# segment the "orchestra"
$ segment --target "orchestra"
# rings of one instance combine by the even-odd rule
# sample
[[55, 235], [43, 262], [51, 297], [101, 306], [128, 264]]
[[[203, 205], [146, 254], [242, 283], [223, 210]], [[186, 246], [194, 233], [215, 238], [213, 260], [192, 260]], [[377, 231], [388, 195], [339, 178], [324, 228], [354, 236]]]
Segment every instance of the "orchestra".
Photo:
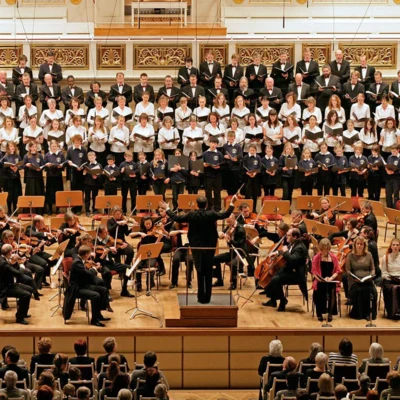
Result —
[[[126, 272], [135, 260], [135, 238], [139, 238], [139, 244], [163, 243], [161, 255], [151, 261], [147, 291], [156, 285], [155, 276], [167, 275], [163, 255], [171, 253], [171, 289], [177, 288], [180, 262], [186, 262], [186, 287], [192, 287], [192, 273], [195, 266], [201, 285], [198, 302], [209, 303], [212, 287], [224, 287], [221, 263], [231, 267], [230, 290], [236, 289], [238, 273], [255, 278], [256, 285], [270, 300], [262, 304], [286, 311], [285, 285], [298, 285], [303, 292], [307, 269], [311, 272], [318, 320], [327, 312], [329, 322], [336, 313], [336, 291], [342, 283], [352, 309], [350, 315], [357, 319], [376, 316], [376, 284], [382, 280], [389, 318], [396, 318], [400, 307], [396, 292], [398, 286], [389, 270], [396, 267], [398, 244], [395, 239], [382, 262], [382, 279], [377, 245], [378, 224], [370, 202], [361, 203], [359, 216], [345, 220], [344, 228], [324, 238], [318, 233], [307, 232], [307, 219], [329, 226], [340, 224], [340, 204], [330, 204], [329, 195], [345, 197], [348, 187], [352, 196], [378, 202], [384, 186], [387, 208], [396, 208], [400, 192], [400, 131], [398, 127], [398, 80], [389, 85], [383, 81], [382, 73], [369, 66], [365, 56], [360, 57], [360, 66], [352, 67], [338, 49], [331, 64], [319, 66], [306, 47], [302, 59], [296, 63], [283, 51], [271, 66], [263, 66], [261, 54], [255, 54], [249, 66], [242, 66], [236, 53], [223, 71], [211, 50], [197, 70], [189, 56], [178, 72], [176, 87], [173, 76], [167, 75], [161, 88], [157, 91], [146, 73], [141, 73], [139, 85], [130, 85], [122, 72], [118, 72], [108, 94], [95, 79], [87, 93], [77, 86], [73, 75], [69, 75], [64, 86], [62, 71], [51, 52], [39, 71], [40, 86], [35, 85], [26, 57], [22, 55], [9, 83], [6, 72], [0, 72], [0, 83], [7, 89], [0, 92], [0, 186], [7, 194], [7, 214], [21, 213], [17, 206], [19, 196], [45, 196], [44, 209], [35, 208], [36, 215], [25, 228], [0, 210], [1, 244], [0, 268], [9, 284], [0, 283], [1, 307], [7, 307], [7, 296], [14, 292], [20, 299], [16, 322], [27, 324], [30, 295], [40, 301], [40, 290], [47, 286], [51, 268], [56, 262], [45, 248], [68, 240], [63, 256], [73, 258], [68, 295], [81, 295], [92, 302], [92, 325], [103, 326], [102, 310], [113, 310], [109, 307], [112, 271], [122, 279], [121, 297], [131, 297]], [[177, 198], [184, 193], [195, 194], [204, 187], [205, 196], [200, 203], [215, 221], [226, 218], [222, 232], [210, 232], [211, 238], [197, 238], [199, 243], [215, 244], [219, 237], [228, 250], [202, 257], [188, 248], [194, 244], [190, 227], [191, 215], [181, 214]], [[267, 199], [278, 201], [277, 188], [283, 188], [282, 199], [294, 203], [293, 190], [300, 188], [302, 196], [320, 196], [320, 209], [292, 209], [290, 220], [270, 222], [268, 216], [260, 215], [263, 194]], [[122, 206], [111, 207], [107, 221], [97, 225], [95, 237], [91, 237], [78, 219], [84, 209], [87, 219], [96, 214], [96, 199], [103, 190], [105, 195], [122, 195]], [[43, 215], [57, 214], [56, 193], [65, 190], [65, 174], [71, 190], [83, 192], [84, 206], [74, 206], [63, 215], [64, 221], [59, 227], [47, 226]], [[136, 195], [161, 194], [163, 201], [157, 216], [136, 217]], [[246, 200], [228, 214], [221, 213], [224, 190], [230, 198], [240, 196]], [[256, 264], [254, 256], [263, 240], [274, 243], [266, 257], [260, 254]], [[148, 261], [139, 262], [136, 290], [141, 291], [141, 275], [147, 272]], [[320, 245], [314, 260], [307, 252], [311, 235]], [[172, 207], [165, 207], [168, 189], [172, 191]], [[369, 273], [372, 277], [368, 284], [361, 280]], [[249, 238], [248, 229], [256, 232]], [[184, 242], [189, 230], [189, 243]], [[330, 303], [326, 306], [327, 292]]]

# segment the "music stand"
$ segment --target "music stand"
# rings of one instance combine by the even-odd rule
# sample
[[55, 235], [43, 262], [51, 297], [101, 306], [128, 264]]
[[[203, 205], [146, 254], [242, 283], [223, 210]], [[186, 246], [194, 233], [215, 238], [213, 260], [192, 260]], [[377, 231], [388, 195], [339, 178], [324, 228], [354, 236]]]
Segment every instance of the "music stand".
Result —
[[311, 213], [312, 210], [317, 210], [320, 206], [320, 202], [321, 196], [303, 195], [297, 197], [296, 201], [296, 205], [297, 209], [302, 210], [307, 210]]
[[339, 228], [336, 226], [329, 225], [321, 223], [320, 222], [308, 219], [304, 219], [304, 221], [307, 227], [307, 232], [314, 235], [318, 235], [323, 237], [327, 237], [334, 233], [339, 232]]
[[77, 191], [62, 191], [56, 192], [56, 207], [58, 208], [62, 208], [66, 207], [67, 211], [71, 212], [72, 207], [83, 206], [83, 195], [81, 190]]
[[29, 219], [33, 219], [32, 209], [35, 208], [44, 208], [45, 196], [19, 196], [18, 199], [17, 207], [20, 209], [27, 208], [29, 208]]
[[61, 302], [62, 292], [62, 284], [61, 286], [62, 278], [62, 268], [60, 268], [64, 258], [64, 255], [62, 254], [56, 264], [51, 271], [53, 276], [54, 274], [58, 272], [58, 289], [56, 294], [49, 299], [50, 302], [53, 298], [58, 297], [58, 303], [50, 309], [52, 311], [51, 316], [52, 318], [58, 310], [62, 308]]
[[394, 234], [396, 238], [397, 236], [397, 228], [399, 224], [400, 226], [400, 211], [398, 210], [386, 207], [385, 210], [386, 215], [388, 219], [385, 226], [385, 230], [384, 241], [386, 241], [386, 238], [388, 226], [390, 224], [394, 225], [395, 229], [395, 233]]
[[359, 203], [360, 209], [366, 205], [368, 202], [372, 207], [372, 209], [375, 216], [383, 217], [385, 216], [385, 212], [383, 204], [380, 201], [366, 200], [362, 198], [358, 199]]
[[136, 209], [139, 210], [147, 210], [147, 212], [150, 216], [152, 214], [152, 210], [156, 210], [158, 207], [158, 205], [163, 199], [162, 195], [138, 195], [136, 198]]
[[[161, 319], [155, 316], [151, 313], [147, 311], [143, 310], [138, 307], [137, 282], [137, 267], [142, 260], [147, 260], [148, 266], [147, 270], [148, 272], [148, 288], [150, 288], [150, 272], [151, 274], [150, 260], [158, 257], [161, 252], [164, 243], [155, 243], [151, 244], [141, 245], [134, 261], [131, 268], [126, 272], [126, 276], [130, 276], [134, 273], [135, 300], [135, 307], [127, 310], [126, 313], [128, 313], [133, 310], [133, 311], [129, 319], [132, 319], [136, 316], [141, 314], [156, 319], [160, 321], [160, 327], [162, 327], [162, 323]], [[152, 295], [153, 298], [158, 302], [156, 298]]]
[[[0, 205], [4, 207], [6, 207], [7, 204], [8, 192], [1, 192], [0, 195]], [[7, 212], [11, 212], [11, 211], [7, 209]]]
[[277, 228], [278, 214], [289, 214], [290, 210], [290, 201], [288, 200], [282, 200], [278, 201], [274, 200], [267, 200], [263, 202], [260, 214], [266, 214], [275, 215], [275, 231], [277, 231]]
[[196, 210], [198, 209], [197, 202], [197, 198], [200, 197], [196, 194], [179, 194], [178, 197], [178, 209], [187, 210], [192, 210], [190, 211]]
[[336, 208], [338, 211], [347, 212], [351, 212], [353, 209], [352, 199], [344, 196], [337, 196], [330, 195], [326, 196], [330, 202], [330, 206], [333, 207], [337, 207], [340, 203], [340, 206]]
[[122, 196], [120, 195], [100, 195], [96, 197], [95, 206], [96, 210], [102, 209], [106, 209], [111, 210], [114, 206], [122, 207]]

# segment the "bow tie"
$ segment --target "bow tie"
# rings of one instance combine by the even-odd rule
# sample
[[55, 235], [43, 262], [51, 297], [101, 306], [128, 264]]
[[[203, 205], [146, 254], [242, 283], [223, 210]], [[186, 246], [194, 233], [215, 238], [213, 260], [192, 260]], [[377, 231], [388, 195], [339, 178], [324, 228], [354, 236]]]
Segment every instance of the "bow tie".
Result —
[[50, 85], [47, 87], [51, 88], [54, 86]]
[[208, 63], [209, 66], [214, 64], [212, 63]]
[[297, 87], [301, 87], [303, 85], [299, 84], [301, 85], [297, 85]]
[[75, 86], [69, 88], [72, 90], [76, 89], [75, 88]]
[[367, 67], [362, 67], [362, 69], [367, 69]]
[[342, 64], [339, 62], [337, 62], [337, 65], [340, 66]]
[[29, 88], [31, 86], [27, 85], [26, 84], [25, 88]]
[[221, 90], [221, 88], [219, 87], [217, 88], [215, 89], [217, 90]]
[[147, 88], [145, 87], [147, 86], [142, 86], [143, 89]]

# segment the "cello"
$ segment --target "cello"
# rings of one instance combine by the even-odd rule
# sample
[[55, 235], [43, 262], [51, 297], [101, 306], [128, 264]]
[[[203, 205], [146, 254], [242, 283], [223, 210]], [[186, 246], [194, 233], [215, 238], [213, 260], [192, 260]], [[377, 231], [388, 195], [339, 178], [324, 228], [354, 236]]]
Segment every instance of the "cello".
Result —
[[267, 287], [272, 279], [276, 274], [286, 263], [286, 261], [283, 257], [283, 253], [281, 252], [277, 255], [271, 256], [272, 253], [282, 250], [285, 237], [284, 235], [277, 243], [273, 245], [268, 255], [256, 268], [254, 274], [255, 278], [258, 280], [257, 284], [263, 288]]

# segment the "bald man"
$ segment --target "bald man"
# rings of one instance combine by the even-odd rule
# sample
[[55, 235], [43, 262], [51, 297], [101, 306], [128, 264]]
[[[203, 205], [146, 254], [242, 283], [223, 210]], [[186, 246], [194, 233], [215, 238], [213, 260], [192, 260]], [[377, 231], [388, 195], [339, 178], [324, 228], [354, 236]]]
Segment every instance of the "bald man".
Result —
[[332, 75], [338, 76], [342, 85], [348, 81], [350, 77], [350, 63], [346, 60], [343, 57], [343, 53], [340, 49], [335, 52], [335, 60], [333, 61], [329, 64], [331, 68]]

